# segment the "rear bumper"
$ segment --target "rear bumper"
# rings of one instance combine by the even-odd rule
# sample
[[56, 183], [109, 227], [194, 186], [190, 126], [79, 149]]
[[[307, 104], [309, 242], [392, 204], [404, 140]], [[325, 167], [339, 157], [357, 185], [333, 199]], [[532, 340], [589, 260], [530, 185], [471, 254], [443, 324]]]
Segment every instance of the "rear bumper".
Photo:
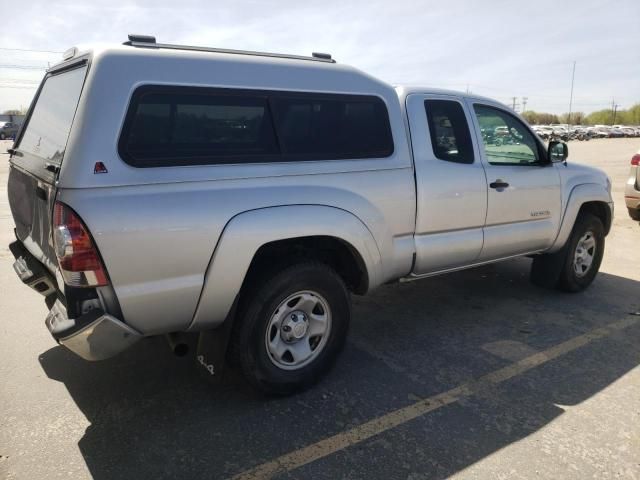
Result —
[[59, 299], [54, 304], [46, 318], [45, 323], [51, 334], [63, 345], [86, 360], [92, 361], [103, 360], [111, 357], [128, 348], [142, 338], [141, 334], [119, 320], [99, 309], [95, 309], [76, 319], [69, 319], [65, 307]]
[[627, 208], [632, 209], [636, 209], [636, 210], [640, 209], [640, 191], [637, 197], [631, 196], [625, 196], [625, 201]]
[[93, 361], [101, 360], [114, 356], [132, 345], [142, 338], [141, 334], [112, 315], [99, 308], [94, 308], [74, 318], [69, 318], [63, 295], [59, 291], [57, 287], [58, 283], [51, 273], [24, 247], [20, 241], [11, 243], [10, 248], [15, 258], [13, 267], [21, 281], [44, 296], [50, 311], [45, 320], [45, 324], [55, 340], [86, 360]]

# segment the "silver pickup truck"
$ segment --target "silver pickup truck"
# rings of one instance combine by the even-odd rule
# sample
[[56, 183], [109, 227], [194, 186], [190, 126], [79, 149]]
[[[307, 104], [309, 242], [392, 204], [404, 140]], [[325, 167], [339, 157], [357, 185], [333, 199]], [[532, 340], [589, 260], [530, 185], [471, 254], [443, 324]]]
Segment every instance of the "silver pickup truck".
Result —
[[21, 280], [43, 295], [50, 311], [45, 323], [56, 340], [89, 361], [111, 357], [144, 337], [164, 334], [182, 352], [181, 336], [199, 331], [197, 361], [206, 374], [218, 375], [220, 358], [229, 358], [258, 389], [283, 395], [310, 385], [329, 369], [344, 343], [350, 320], [350, 294], [363, 295], [388, 282], [413, 280], [520, 256], [532, 256], [531, 279], [537, 284], [573, 292], [587, 288], [598, 271], [612, 219], [611, 184], [603, 171], [567, 163], [567, 145], [553, 141], [546, 147], [521, 118], [505, 106], [490, 99], [443, 90], [394, 87], [319, 53], [309, 57], [160, 44], [153, 37], [132, 36], [122, 45], [66, 53], [64, 61], [48, 70], [12, 150], [8, 190], [17, 240], [10, 247], [16, 258], [14, 267]]

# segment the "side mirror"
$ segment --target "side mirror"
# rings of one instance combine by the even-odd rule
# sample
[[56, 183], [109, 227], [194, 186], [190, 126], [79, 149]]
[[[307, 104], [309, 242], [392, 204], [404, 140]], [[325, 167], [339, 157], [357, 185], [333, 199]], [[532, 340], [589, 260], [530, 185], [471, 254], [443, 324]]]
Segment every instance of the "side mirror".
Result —
[[556, 163], [565, 162], [568, 156], [568, 147], [566, 143], [559, 141], [550, 141], [547, 148], [548, 157], [552, 163]]

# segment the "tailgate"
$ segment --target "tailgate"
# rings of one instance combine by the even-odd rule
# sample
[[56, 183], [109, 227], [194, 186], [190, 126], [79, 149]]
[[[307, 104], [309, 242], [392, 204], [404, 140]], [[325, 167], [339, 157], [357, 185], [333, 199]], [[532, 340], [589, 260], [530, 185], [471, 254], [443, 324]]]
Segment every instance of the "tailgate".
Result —
[[52, 210], [55, 200], [57, 176], [64, 157], [67, 142], [79, 100], [87, 69], [86, 62], [59, 72], [47, 74], [33, 103], [24, 126], [13, 150], [8, 185], [9, 202], [16, 228], [16, 235], [26, 248], [52, 272], [55, 272], [56, 264], [51, 235]]

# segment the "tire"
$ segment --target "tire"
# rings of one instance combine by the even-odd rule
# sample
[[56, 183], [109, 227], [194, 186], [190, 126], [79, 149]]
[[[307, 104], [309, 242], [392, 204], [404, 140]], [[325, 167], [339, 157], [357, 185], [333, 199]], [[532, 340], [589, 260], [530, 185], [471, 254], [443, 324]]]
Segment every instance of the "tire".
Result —
[[[578, 292], [583, 290], [591, 284], [598, 272], [604, 252], [605, 241], [604, 228], [600, 219], [592, 214], [584, 213], [577, 218], [568, 241], [562, 249], [554, 253], [535, 256], [532, 265], [530, 277], [531, 282], [541, 287], [554, 288], [567, 292]], [[576, 251], [587, 232], [591, 232], [595, 245], [589, 268], [579, 275], [574, 266], [576, 259]]]
[[[306, 261], [263, 276], [261, 280], [251, 282], [250, 295], [241, 300], [240, 309], [233, 328], [230, 353], [249, 383], [258, 390], [269, 395], [287, 395], [306, 389], [321, 379], [330, 369], [344, 345], [351, 317], [350, 297], [343, 281], [334, 270], [324, 264]], [[313, 335], [322, 329], [324, 324], [324, 333]]]
[[[589, 286], [593, 281], [598, 272], [603, 257], [605, 242], [604, 226], [599, 218], [591, 214], [583, 213], [577, 219], [568, 242], [563, 266], [560, 274], [559, 281], [557, 286], [560, 290], [568, 292], [578, 292], [583, 290]], [[586, 267], [575, 267], [576, 263], [576, 257], [579, 247], [583, 252], [589, 249], [581, 248], [589, 238], [588, 233], [593, 238], [594, 246], [589, 267], [580, 274], [577, 272]]]
[[628, 211], [630, 218], [636, 221], [640, 221], [640, 209], [638, 209], [628, 208]]

